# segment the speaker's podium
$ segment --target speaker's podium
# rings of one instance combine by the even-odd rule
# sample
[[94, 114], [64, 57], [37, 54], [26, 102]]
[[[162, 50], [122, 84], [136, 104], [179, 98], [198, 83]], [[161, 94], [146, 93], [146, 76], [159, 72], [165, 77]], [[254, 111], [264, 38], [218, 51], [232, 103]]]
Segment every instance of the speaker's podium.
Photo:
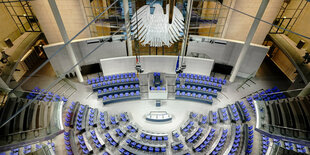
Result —
[[163, 84], [163, 79], [165, 78], [161, 78], [161, 77], [160, 73], [155, 72], [154, 75], [155, 76], [150, 76], [148, 84], [149, 86], [148, 92], [149, 96], [149, 99], [167, 99], [168, 97], [167, 84], [165, 81]]

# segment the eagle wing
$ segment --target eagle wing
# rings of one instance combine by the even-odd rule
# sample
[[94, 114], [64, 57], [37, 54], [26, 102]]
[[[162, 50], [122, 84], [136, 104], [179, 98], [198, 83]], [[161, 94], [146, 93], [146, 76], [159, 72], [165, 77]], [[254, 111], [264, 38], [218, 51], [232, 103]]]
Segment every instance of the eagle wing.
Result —
[[[180, 32], [183, 32], [184, 26], [184, 18], [182, 14], [179, 9], [175, 6], [174, 5], [173, 16], [172, 22], [173, 23], [169, 24], [169, 32], [171, 39], [170, 38], [170, 43], [173, 43], [177, 41], [181, 36]], [[169, 10], [169, 5], [168, 3], [166, 7], [167, 13]]]
[[131, 22], [133, 26], [132, 29], [136, 38], [138, 38], [140, 40], [144, 40], [145, 38], [145, 34], [148, 32], [150, 20], [150, 7], [149, 5], [145, 5], [143, 6], [137, 10], [137, 11], [132, 17]]

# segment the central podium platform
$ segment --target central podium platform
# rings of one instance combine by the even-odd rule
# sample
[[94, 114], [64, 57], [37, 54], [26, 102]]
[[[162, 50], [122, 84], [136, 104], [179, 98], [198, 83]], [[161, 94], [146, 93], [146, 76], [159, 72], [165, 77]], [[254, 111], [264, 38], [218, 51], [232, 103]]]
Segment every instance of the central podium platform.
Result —
[[165, 111], [151, 111], [150, 113], [146, 115], [146, 120], [154, 122], [164, 122], [172, 120], [172, 115], [169, 114]]

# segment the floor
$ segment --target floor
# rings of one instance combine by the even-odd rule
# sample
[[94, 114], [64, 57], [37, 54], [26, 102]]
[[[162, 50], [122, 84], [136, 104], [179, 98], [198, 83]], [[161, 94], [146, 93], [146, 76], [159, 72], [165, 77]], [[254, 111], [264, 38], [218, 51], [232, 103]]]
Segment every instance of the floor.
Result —
[[[155, 100], [149, 100], [145, 97], [141, 100], [128, 101], [106, 105], [102, 104], [101, 99], [97, 99], [97, 94], [92, 91], [91, 86], [87, 85], [86, 82], [78, 84], [77, 79], [70, 79], [69, 82], [76, 91], [69, 96], [69, 103], [73, 101], [78, 101], [83, 104], [86, 104], [93, 108], [98, 108], [99, 111], [108, 111], [109, 114], [118, 114], [121, 112], [129, 112], [131, 120], [143, 129], [148, 131], [169, 133], [175, 129], [178, 129], [189, 117], [189, 112], [195, 112], [201, 114], [206, 114], [211, 110], [215, 111], [219, 108], [222, 108], [237, 101], [242, 101], [244, 97], [261, 89], [267, 89], [276, 86], [281, 90], [286, 90], [290, 85], [290, 81], [277, 70], [275, 68], [271, 68], [269, 62], [265, 60], [258, 71], [256, 77], [252, 78], [253, 82], [249, 81], [241, 87], [240, 86], [247, 79], [240, 78], [236, 78], [235, 82], [224, 85], [222, 90], [214, 101], [212, 105], [194, 102], [170, 99], [166, 100], [162, 100], [162, 107], [155, 107]], [[52, 81], [56, 79], [55, 75], [49, 63], [34, 77], [30, 78], [31, 79], [22, 86], [22, 89], [26, 90], [30, 90], [37, 86], [40, 88], [46, 88]], [[145, 116], [151, 111], [166, 111], [173, 116], [172, 121], [164, 123], [157, 123], [146, 121]], [[63, 135], [59, 135], [53, 140], [56, 144], [56, 154], [62, 154], [65, 150], [64, 148]], [[252, 150], [261, 150], [261, 136], [255, 132], [254, 149]], [[254, 125], [255, 123], [255, 117], [249, 105], [247, 105], [249, 110], [251, 113], [252, 120], [247, 124]], [[85, 76], [84, 79], [98, 76], [98, 74]], [[219, 75], [217, 74], [214, 76], [224, 78], [224, 75]], [[148, 88], [142, 88], [141, 92], [146, 92], [143, 90]], [[147, 94], [142, 94], [142, 96], [147, 96]], [[239, 86], [241, 88], [236, 90]], [[223, 124], [222, 126], [227, 126]]]

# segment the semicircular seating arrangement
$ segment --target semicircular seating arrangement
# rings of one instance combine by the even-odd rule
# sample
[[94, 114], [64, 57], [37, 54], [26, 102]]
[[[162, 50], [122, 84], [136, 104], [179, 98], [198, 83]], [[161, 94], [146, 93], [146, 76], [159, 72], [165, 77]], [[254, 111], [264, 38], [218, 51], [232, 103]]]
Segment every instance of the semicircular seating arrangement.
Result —
[[[69, 107], [67, 112], [70, 116], [68, 121], [73, 122], [65, 132], [64, 138], [68, 154], [112, 154], [116, 153], [125, 154], [172, 154], [189, 154], [197, 152], [207, 154], [237, 154], [242, 153], [251, 154], [253, 146], [254, 128], [243, 123], [247, 122], [245, 115], [245, 121], [232, 119], [236, 117], [234, 113], [238, 116], [245, 112], [242, 102], [237, 102], [228, 106], [223, 108], [219, 108], [215, 111], [211, 110], [205, 114], [190, 112], [187, 120], [182, 123], [179, 128], [170, 133], [160, 133], [144, 130], [132, 121], [130, 113], [125, 112], [109, 115], [107, 111], [102, 111], [74, 101]], [[232, 106], [234, 108], [228, 108]], [[238, 105], [240, 105], [238, 110]]]
[[[151, 154], [175, 154], [179, 155], [200, 154], [210, 154], [214, 155], [221, 154], [233, 155], [238, 154], [256, 154], [254, 148], [260, 148], [259, 154], [270, 154], [276, 151], [272, 148], [277, 147], [301, 153], [309, 153], [309, 147], [299, 140], [308, 138], [304, 131], [310, 130], [310, 122], [308, 118], [310, 111], [308, 104], [310, 100], [309, 97], [300, 98], [286, 99], [284, 94], [278, 93], [280, 90], [276, 88], [265, 90], [261, 90], [253, 94], [247, 96], [244, 101], [241, 100], [231, 104], [226, 104], [215, 109], [213, 108], [206, 112], [190, 112], [187, 118], [175, 129], [171, 132], [155, 132], [144, 129], [134, 122], [131, 114], [127, 112], [110, 113], [103, 108], [94, 108], [89, 105], [76, 102], [71, 102], [67, 107], [63, 117], [65, 127], [64, 136], [64, 147], [68, 155], [75, 154], [123, 154], [127, 155], [134, 154], [140, 155]], [[103, 100], [103, 104], [115, 103], [134, 99], [136, 100], [141, 99], [139, 78], [133, 73], [125, 73], [99, 77], [87, 81], [88, 84], [92, 86], [92, 90], [97, 93], [98, 97]], [[176, 78], [175, 93], [175, 99], [187, 100], [195, 102], [202, 102], [212, 105], [214, 99], [218, 97], [221, 90], [225, 88], [226, 80], [194, 74], [182, 73]], [[36, 102], [47, 104], [45, 108], [42, 107], [38, 113], [44, 114], [49, 103], [57, 102], [63, 105], [69, 100], [50, 92], [36, 88], [31, 93], [27, 95], [27, 99], [32, 99], [38, 96]], [[10, 150], [11, 154], [16, 154], [22, 152], [25, 154], [33, 151], [33, 146], [24, 145], [21, 149], [14, 149]], [[254, 129], [255, 123], [253, 118], [255, 118], [264, 124], [263, 128], [258, 128]], [[260, 146], [255, 146], [254, 140], [258, 140], [254, 136], [261, 136]], [[51, 150], [55, 150], [55, 144], [49, 143]], [[256, 106], [259, 103], [264, 106]], [[288, 137], [296, 139], [284, 139]], [[7, 129], [12, 129], [10, 125]], [[40, 148], [39, 144], [36, 148]]]

